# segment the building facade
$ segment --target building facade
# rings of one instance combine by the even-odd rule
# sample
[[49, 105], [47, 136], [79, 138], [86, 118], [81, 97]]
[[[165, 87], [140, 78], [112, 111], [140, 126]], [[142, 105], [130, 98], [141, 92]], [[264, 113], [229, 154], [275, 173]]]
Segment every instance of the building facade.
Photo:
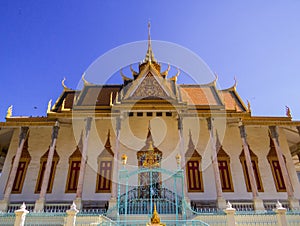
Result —
[[[0, 123], [1, 170], [0, 185], [0, 212], [8, 211], [14, 206], [25, 202], [36, 212], [46, 211], [50, 206], [69, 205], [74, 201], [80, 210], [97, 209], [103, 212], [113, 211], [117, 207], [118, 214], [141, 214], [142, 202], [152, 205], [142, 214], [151, 214], [154, 204], [161, 205], [157, 212], [164, 211], [169, 214], [182, 215], [184, 210], [178, 210], [177, 206], [194, 210], [209, 209], [224, 209], [228, 200], [237, 208], [244, 210], [266, 210], [274, 207], [276, 201], [280, 200], [289, 209], [299, 209], [300, 187], [297, 171], [299, 166], [300, 122], [292, 120], [289, 109], [285, 117], [268, 117], [252, 116], [249, 102], [245, 104], [238, 94], [235, 85], [228, 89], [218, 90], [215, 80], [208, 84], [177, 84], [179, 73], [169, 74], [171, 66], [162, 65], [155, 59], [149, 37], [147, 55], [141, 63], [129, 67], [133, 76], [126, 76], [121, 72], [123, 83], [118, 85], [104, 84], [92, 84], [83, 77], [84, 87], [80, 90], [73, 90], [63, 85], [62, 93], [53, 106], [50, 102], [46, 117], [23, 117], [13, 116], [10, 108], [5, 122]], [[187, 203], [186, 207], [181, 202]]]

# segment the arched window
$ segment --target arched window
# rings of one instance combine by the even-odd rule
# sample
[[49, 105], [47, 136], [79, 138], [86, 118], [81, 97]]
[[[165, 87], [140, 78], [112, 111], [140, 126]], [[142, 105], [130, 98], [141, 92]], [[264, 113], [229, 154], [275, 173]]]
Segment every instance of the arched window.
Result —
[[[41, 158], [40, 161], [40, 167], [37, 181], [35, 191], [35, 193], [39, 193], [41, 190], [43, 180], [47, 162], [50, 146], [49, 148]], [[47, 193], [51, 193], [55, 175], [56, 169], [57, 164], [59, 160], [59, 157], [55, 148], [54, 152], [53, 157], [50, 174], [47, 190]]]
[[66, 193], [75, 193], [77, 189], [78, 180], [79, 176], [81, 161], [82, 155], [80, 150], [82, 149], [82, 136], [81, 139], [76, 149], [69, 158], [69, 167], [67, 181], [66, 186], [66, 190], [65, 188]]
[[279, 162], [276, 152], [275, 146], [273, 141], [271, 137], [270, 138], [270, 148], [267, 158], [269, 162], [274, 180], [277, 192], [284, 192], [286, 191], [286, 187], [284, 181], [283, 176]]
[[230, 158], [228, 154], [223, 150], [222, 146], [220, 146], [217, 156], [218, 163], [219, 169], [220, 178], [223, 192], [233, 192], [234, 190], [232, 182], [231, 172], [230, 167]]
[[202, 157], [201, 156], [196, 150], [191, 137], [191, 132], [189, 135], [189, 140], [188, 149], [185, 155], [186, 162], [186, 174], [187, 180], [188, 192], [202, 192], [204, 191], [202, 175], [201, 164]]
[[[25, 178], [28, 166], [31, 160], [31, 157], [28, 151], [28, 140], [29, 136], [27, 136], [26, 140], [25, 140], [18, 166], [11, 193], [17, 194], [22, 192], [23, 185]], [[16, 156], [14, 156], [12, 160], [12, 165], [15, 157]]]
[[99, 193], [110, 193], [111, 191], [111, 186], [112, 182], [111, 181], [112, 177], [113, 161], [114, 154], [111, 148], [110, 139], [110, 134], [108, 131], [108, 135], [107, 140], [105, 144], [105, 148], [102, 152], [98, 157], [98, 171], [97, 175], [96, 192]]
[[[263, 192], [264, 191], [260, 174], [258, 166], [258, 158], [249, 147], [250, 156], [252, 164], [254, 174], [257, 186], [257, 188], [259, 192]], [[245, 156], [244, 149], [243, 149], [240, 155], [240, 161], [242, 165], [243, 169], [244, 176], [247, 189], [248, 193], [252, 191], [250, 181], [248, 170], [247, 168]]]

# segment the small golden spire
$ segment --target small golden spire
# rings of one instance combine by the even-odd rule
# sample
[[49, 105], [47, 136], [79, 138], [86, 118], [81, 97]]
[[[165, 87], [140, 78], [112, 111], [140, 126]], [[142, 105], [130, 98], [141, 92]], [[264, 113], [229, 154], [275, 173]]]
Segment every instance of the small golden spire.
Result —
[[146, 224], [149, 225], [158, 225], [165, 226], [165, 224], [161, 223], [159, 215], [156, 209], [156, 203], [154, 203], [154, 209], [151, 219], [150, 224]]
[[151, 223], [154, 224], [159, 224], [160, 222], [160, 218], [157, 212], [156, 207], [156, 203], [154, 203], [154, 209], [153, 214], [151, 218]]
[[12, 105], [8, 107], [7, 111], [6, 118], [8, 118], [12, 117], [12, 113], [13, 105]]
[[151, 31], [150, 33], [151, 24], [149, 20], [148, 23], [148, 47], [146, 55], [144, 62], [156, 62], [156, 60], [153, 53], [152, 49], [151, 38]]

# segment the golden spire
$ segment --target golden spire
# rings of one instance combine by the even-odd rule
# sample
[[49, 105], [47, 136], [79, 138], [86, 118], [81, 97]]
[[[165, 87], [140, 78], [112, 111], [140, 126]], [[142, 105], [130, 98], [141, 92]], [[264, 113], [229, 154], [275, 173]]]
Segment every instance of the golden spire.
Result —
[[152, 49], [151, 38], [151, 34], [150, 30], [151, 26], [150, 21], [148, 23], [148, 47], [145, 59], [144, 61], [147, 62], [156, 62], [156, 60], [153, 53]]
[[161, 223], [159, 215], [156, 209], [156, 203], [154, 203], [154, 209], [151, 219], [150, 224], [146, 224], [149, 225], [158, 225], [165, 226], [165, 224]]

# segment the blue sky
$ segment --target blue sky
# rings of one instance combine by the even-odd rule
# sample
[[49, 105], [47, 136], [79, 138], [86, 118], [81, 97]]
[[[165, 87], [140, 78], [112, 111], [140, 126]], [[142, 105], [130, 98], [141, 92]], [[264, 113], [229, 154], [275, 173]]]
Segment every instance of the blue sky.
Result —
[[23, 0], [0, 0], [0, 54], [1, 76], [0, 103], [0, 121], [4, 121], [8, 106], [13, 105], [13, 115], [45, 115], [49, 99], [57, 100], [62, 91], [61, 80], [66, 77], [66, 84], [71, 88], [76, 88], [82, 74], [94, 60], [111, 49], [123, 44], [147, 39], [147, 21], [151, 20], [151, 33], [153, 39], [172, 42], [184, 46], [199, 55], [219, 77], [219, 84], [221, 88], [227, 88], [233, 85], [235, 76], [238, 82], [237, 90], [244, 101], [248, 99], [251, 103], [252, 115], [266, 115], [285, 116], [285, 105], [290, 106], [294, 119], [300, 119], [299, 93], [300, 74], [300, 0], [274, 1], [166, 1], [147, 1], [133, 0], [127, 1], [101, 0], [81, 1], [77, 0], [69, 1]]

